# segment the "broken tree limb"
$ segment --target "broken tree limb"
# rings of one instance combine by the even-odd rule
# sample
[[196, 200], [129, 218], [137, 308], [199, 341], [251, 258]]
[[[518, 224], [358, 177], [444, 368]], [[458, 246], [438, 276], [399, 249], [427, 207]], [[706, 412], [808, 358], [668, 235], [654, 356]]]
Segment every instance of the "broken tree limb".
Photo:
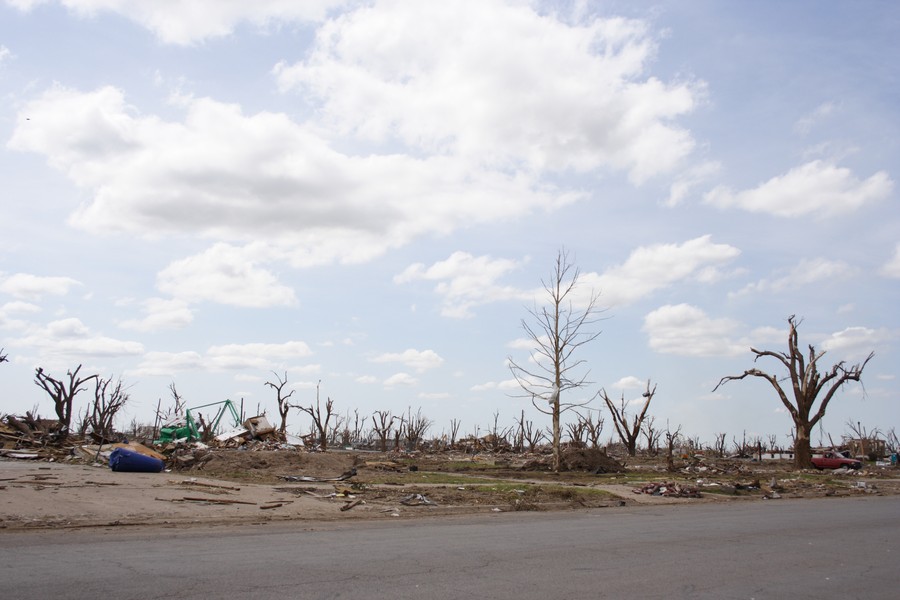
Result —
[[186, 497], [170, 499], [156, 497], [155, 500], [174, 502], [188, 501], [189, 502], [201, 502], [217, 504], [232, 504], [257, 505], [257, 503], [245, 501], [224, 499], [204, 498], [198, 497], [184, 496]]
[[346, 503], [339, 509], [342, 511], [347, 511], [357, 506], [363, 502], [361, 499], [356, 499]]

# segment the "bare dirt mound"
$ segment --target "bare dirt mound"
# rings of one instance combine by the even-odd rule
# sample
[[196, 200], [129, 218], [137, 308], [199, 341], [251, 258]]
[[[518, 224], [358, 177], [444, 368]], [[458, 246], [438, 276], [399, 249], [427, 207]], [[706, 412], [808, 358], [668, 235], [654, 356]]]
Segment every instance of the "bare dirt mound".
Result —
[[194, 473], [211, 478], [242, 482], [265, 483], [277, 483], [282, 481], [281, 476], [292, 476], [335, 477], [347, 471], [357, 463], [356, 454], [337, 451], [330, 451], [326, 453], [312, 453], [296, 450], [264, 450], [218, 449], [213, 452], [206, 450], [193, 451], [192, 461], [187, 461], [185, 466], [179, 467], [179, 461], [175, 460], [175, 471], [186, 474]]
[[[596, 448], [574, 448], [563, 451], [560, 457], [560, 470], [568, 472], [583, 472], [595, 474], [616, 473], [624, 472], [626, 468], [624, 464], [609, 456], [603, 450]], [[546, 457], [536, 460], [529, 461], [522, 468], [527, 471], [545, 471], [553, 468], [550, 457]]]

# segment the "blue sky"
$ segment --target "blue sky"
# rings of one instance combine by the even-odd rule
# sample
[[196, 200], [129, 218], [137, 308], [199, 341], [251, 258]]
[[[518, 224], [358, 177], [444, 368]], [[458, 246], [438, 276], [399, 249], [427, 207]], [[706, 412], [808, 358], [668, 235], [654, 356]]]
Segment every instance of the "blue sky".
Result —
[[[875, 350], [861, 385], [846, 387], [830, 407], [821, 433], [840, 436], [848, 419], [885, 430], [897, 425], [900, 253], [897, 177], [900, 131], [899, 10], [893, 2], [354, 2], [61, 0], [8, 0], [0, 5], [0, 205], [0, 345], [10, 357], [0, 368], [0, 412], [53, 411], [32, 379], [36, 365], [58, 376], [83, 362], [85, 372], [124, 378], [133, 400], [124, 419], [149, 420], [173, 380], [190, 406], [228, 398], [274, 413], [273, 371], [287, 375], [297, 403], [313, 401], [317, 381], [340, 412], [421, 409], [438, 435], [456, 417], [464, 434], [526, 414], [540, 425], [550, 424], [516, 393], [507, 359], [527, 360], [521, 327], [563, 247], [582, 272], [582, 292], [600, 291], [602, 335], [582, 352], [592, 384], [569, 399], [588, 399], [603, 387], [614, 398], [638, 399], [648, 378], [658, 385], [652, 415], [706, 441], [718, 433], [787, 436], [791, 422], [765, 381], [734, 382], [711, 393], [719, 378], [753, 366], [750, 346], [785, 351], [788, 315], [802, 317], [801, 342], [828, 350], [823, 362], [856, 362]], [[294, 413], [288, 429], [305, 433], [308, 419]]]

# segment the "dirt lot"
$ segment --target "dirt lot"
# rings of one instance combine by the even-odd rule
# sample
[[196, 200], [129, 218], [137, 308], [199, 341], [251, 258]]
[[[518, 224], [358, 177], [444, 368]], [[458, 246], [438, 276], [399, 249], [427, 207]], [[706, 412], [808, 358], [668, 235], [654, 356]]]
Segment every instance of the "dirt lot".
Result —
[[786, 464], [771, 462], [693, 460], [678, 462], [676, 471], [667, 471], [663, 460], [632, 460], [627, 466], [580, 455], [574, 465], [582, 470], [553, 474], [540, 457], [512, 455], [417, 454], [405, 455], [336, 451], [314, 453], [293, 449], [221, 449], [184, 452], [180, 460], [170, 459], [163, 473], [124, 473], [111, 471], [105, 462], [93, 462], [90, 450], [71, 456], [29, 460], [0, 458], [0, 529], [27, 529], [134, 526], [180, 527], [207, 524], [251, 524], [287, 520], [327, 521], [350, 519], [385, 519], [483, 512], [538, 510], [619, 509], [640, 504], [753, 501], [776, 501], [781, 498], [842, 497], [870, 494], [900, 494], [900, 470], [872, 467], [859, 472], [794, 471]]

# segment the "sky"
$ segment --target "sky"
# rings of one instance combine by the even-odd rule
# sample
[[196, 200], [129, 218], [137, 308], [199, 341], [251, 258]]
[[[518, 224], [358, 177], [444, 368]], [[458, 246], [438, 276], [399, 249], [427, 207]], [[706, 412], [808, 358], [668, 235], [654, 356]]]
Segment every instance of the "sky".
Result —
[[[9, 361], [0, 365], [0, 413], [53, 415], [52, 403], [33, 381], [36, 366], [60, 378], [70, 369], [124, 380], [132, 400], [118, 423], [151, 422], [158, 404], [169, 405], [172, 382], [190, 407], [229, 398], [275, 418], [275, 391], [264, 384], [286, 376], [296, 405], [330, 397], [338, 413], [417, 412], [434, 421], [430, 434], [441, 435], [458, 418], [461, 434], [484, 434], [495, 421], [507, 427], [523, 415], [541, 428], [551, 423], [518, 391], [508, 363], [530, 361], [522, 320], [546, 299], [542, 289], [562, 251], [580, 272], [577, 300], [599, 292], [599, 337], [577, 353], [588, 385], [561, 399], [601, 408], [598, 391], [633, 404], [650, 382], [658, 387], [650, 411], [657, 423], [702, 440], [775, 435], [786, 444], [792, 421], [767, 382], [751, 378], [715, 388], [721, 378], [755, 366], [781, 374], [773, 358], [754, 363], [750, 348], [787, 351], [787, 318], [797, 315], [801, 345], [826, 350], [820, 370], [875, 354], [859, 383], [842, 388], [812, 441], [847, 433], [847, 422], [887, 431], [900, 423], [900, 216], [897, 179], [900, 172], [900, 6], [891, 1], [621, 2], [256, 0], [3, 0], [0, 11], [0, 342]], [[308, 432], [309, 417], [293, 411], [287, 430]], [[608, 414], [603, 438], [614, 433]]]

